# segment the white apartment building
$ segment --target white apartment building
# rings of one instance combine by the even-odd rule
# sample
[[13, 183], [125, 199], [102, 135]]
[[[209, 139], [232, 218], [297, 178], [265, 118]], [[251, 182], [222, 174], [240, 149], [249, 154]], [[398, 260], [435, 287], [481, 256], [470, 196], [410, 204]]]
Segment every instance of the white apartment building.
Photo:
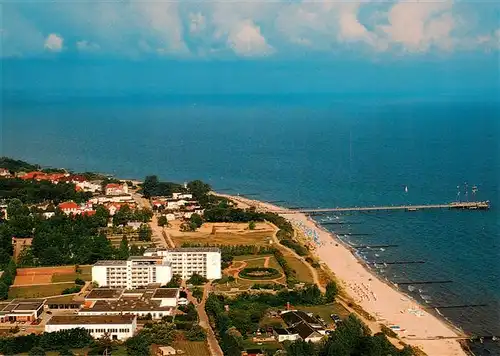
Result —
[[102, 338], [106, 332], [112, 340], [125, 340], [133, 336], [137, 328], [137, 316], [133, 315], [111, 315], [91, 316], [69, 315], [58, 315], [56, 316], [52, 316], [45, 325], [45, 332], [54, 332], [76, 328], [83, 328], [89, 331], [92, 337], [97, 338]]
[[99, 261], [94, 264], [92, 268], [92, 280], [98, 283], [99, 286], [104, 286], [116, 288], [120, 288], [133, 289], [145, 286], [152, 283], [166, 284], [172, 279], [172, 271], [171, 264], [164, 259], [158, 256], [134, 256], [126, 260], [109, 260]]
[[208, 279], [221, 279], [221, 251], [217, 248], [209, 247], [207, 248], [176, 248], [172, 249], [158, 248], [150, 248], [145, 251], [144, 256], [155, 257], [153, 256], [163, 257], [163, 261], [167, 261], [171, 264], [172, 274], [180, 275], [182, 279], [189, 279], [193, 273], [199, 274]]

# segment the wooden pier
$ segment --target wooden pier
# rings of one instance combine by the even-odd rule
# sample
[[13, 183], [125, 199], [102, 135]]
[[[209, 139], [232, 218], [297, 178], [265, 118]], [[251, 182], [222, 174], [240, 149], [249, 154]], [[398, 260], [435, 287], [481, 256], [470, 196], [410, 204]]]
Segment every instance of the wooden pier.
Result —
[[336, 212], [360, 212], [383, 211], [413, 211], [435, 209], [453, 209], [476, 210], [486, 210], [490, 208], [490, 201], [482, 201], [480, 202], [454, 202], [446, 204], [411, 205], [393, 206], [383, 206], [361, 207], [347, 207], [307, 209], [308, 208], [294, 208], [275, 210], [269, 210], [272, 212], [282, 214], [292, 214], [297, 213], [314, 214]]

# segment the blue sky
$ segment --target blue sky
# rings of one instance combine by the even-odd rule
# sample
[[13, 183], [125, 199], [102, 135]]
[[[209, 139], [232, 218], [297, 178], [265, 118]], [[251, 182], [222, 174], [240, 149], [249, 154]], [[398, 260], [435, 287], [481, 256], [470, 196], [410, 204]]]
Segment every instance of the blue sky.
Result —
[[[495, 1], [472, 1], [462, 2], [440, 1], [365, 1], [361, 2], [313, 1], [94, 1], [78, 2], [61, 1], [49, 2], [5, 2], [1, 8], [1, 55], [3, 63], [4, 89], [18, 89], [31, 86], [64, 90], [99, 86], [103, 88], [121, 87], [162, 88], [166, 91], [187, 91], [285, 91], [289, 89], [297, 91], [381, 90], [385, 88], [442, 91], [458, 88], [493, 90], [498, 87], [499, 76], [498, 67], [500, 44], [500, 5]], [[200, 79], [214, 83], [199, 83]]]

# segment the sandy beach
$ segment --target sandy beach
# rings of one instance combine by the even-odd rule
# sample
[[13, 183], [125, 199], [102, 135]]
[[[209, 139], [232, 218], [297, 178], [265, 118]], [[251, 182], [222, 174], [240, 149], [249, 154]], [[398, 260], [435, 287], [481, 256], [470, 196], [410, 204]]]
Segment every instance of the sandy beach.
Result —
[[[384, 324], [389, 327], [399, 327], [396, 331], [403, 342], [421, 348], [426, 354], [440, 356], [467, 355], [455, 338], [461, 335], [444, 321], [429, 313], [419, 304], [380, 279], [368, 269], [354, 255], [336, 236], [320, 227], [304, 214], [291, 211], [281, 215], [286, 218], [297, 228], [301, 229], [307, 236], [311, 236], [317, 246], [314, 252], [333, 272], [349, 296], [366, 311], [375, 317], [379, 323]], [[252, 206], [270, 211], [283, 211], [283, 208], [258, 201], [236, 196], [226, 196], [243, 205]]]

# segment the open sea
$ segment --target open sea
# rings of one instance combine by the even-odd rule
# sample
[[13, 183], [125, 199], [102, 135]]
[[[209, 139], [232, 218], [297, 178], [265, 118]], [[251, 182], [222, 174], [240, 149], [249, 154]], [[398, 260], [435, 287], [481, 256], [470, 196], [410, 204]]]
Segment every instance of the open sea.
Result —
[[[397, 265], [377, 269], [379, 274], [393, 281], [424, 280], [451, 280], [453, 283], [405, 286], [401, 289], [426, 306], [454, 306], [466, 304], [487, 304], [481, 307], [442, 308], [438, 311], [447, 319], [468, 333], [500, 336], [500, 102], [441, 97], [433, 100], [403, 97], [397, 98], [338, 97], [334, 95], [302, 96], [197, 96], [82, 98], [47, 97], [27, 100], [17, 93], [4, 94], [0, 154], [44, 165], [69, 168], [73, 170], [106, 172], [127, 178], [142, 178], [149, 174], [158, 174], [162, 179], [182, 182], [199, 178], [228, 193], [255, 194], [253, 198], [270, 201], [281, 200], [285, 206], [308, 207], [328, 207], [445, 203], [457, 200], [457, 185], [460, 191], [460, 199], [491, 200], [490, 211], [466, 211], [436, 210], [408, 212], [350, 213], [315, 217], [319, 222], [333, 220], [344, 224], [324, 225], [330, 230], [340, 234], [351, 244], [393, 244], [399, 246], [378, 250], [365, 250], [360, 256], [367, 261], [424, 260], [424, 264]], [[474, 345], [476, 354], [500, 355], [499, 341]], [[471, 189], [475, 184], [478, 189], [474, 196]]]

